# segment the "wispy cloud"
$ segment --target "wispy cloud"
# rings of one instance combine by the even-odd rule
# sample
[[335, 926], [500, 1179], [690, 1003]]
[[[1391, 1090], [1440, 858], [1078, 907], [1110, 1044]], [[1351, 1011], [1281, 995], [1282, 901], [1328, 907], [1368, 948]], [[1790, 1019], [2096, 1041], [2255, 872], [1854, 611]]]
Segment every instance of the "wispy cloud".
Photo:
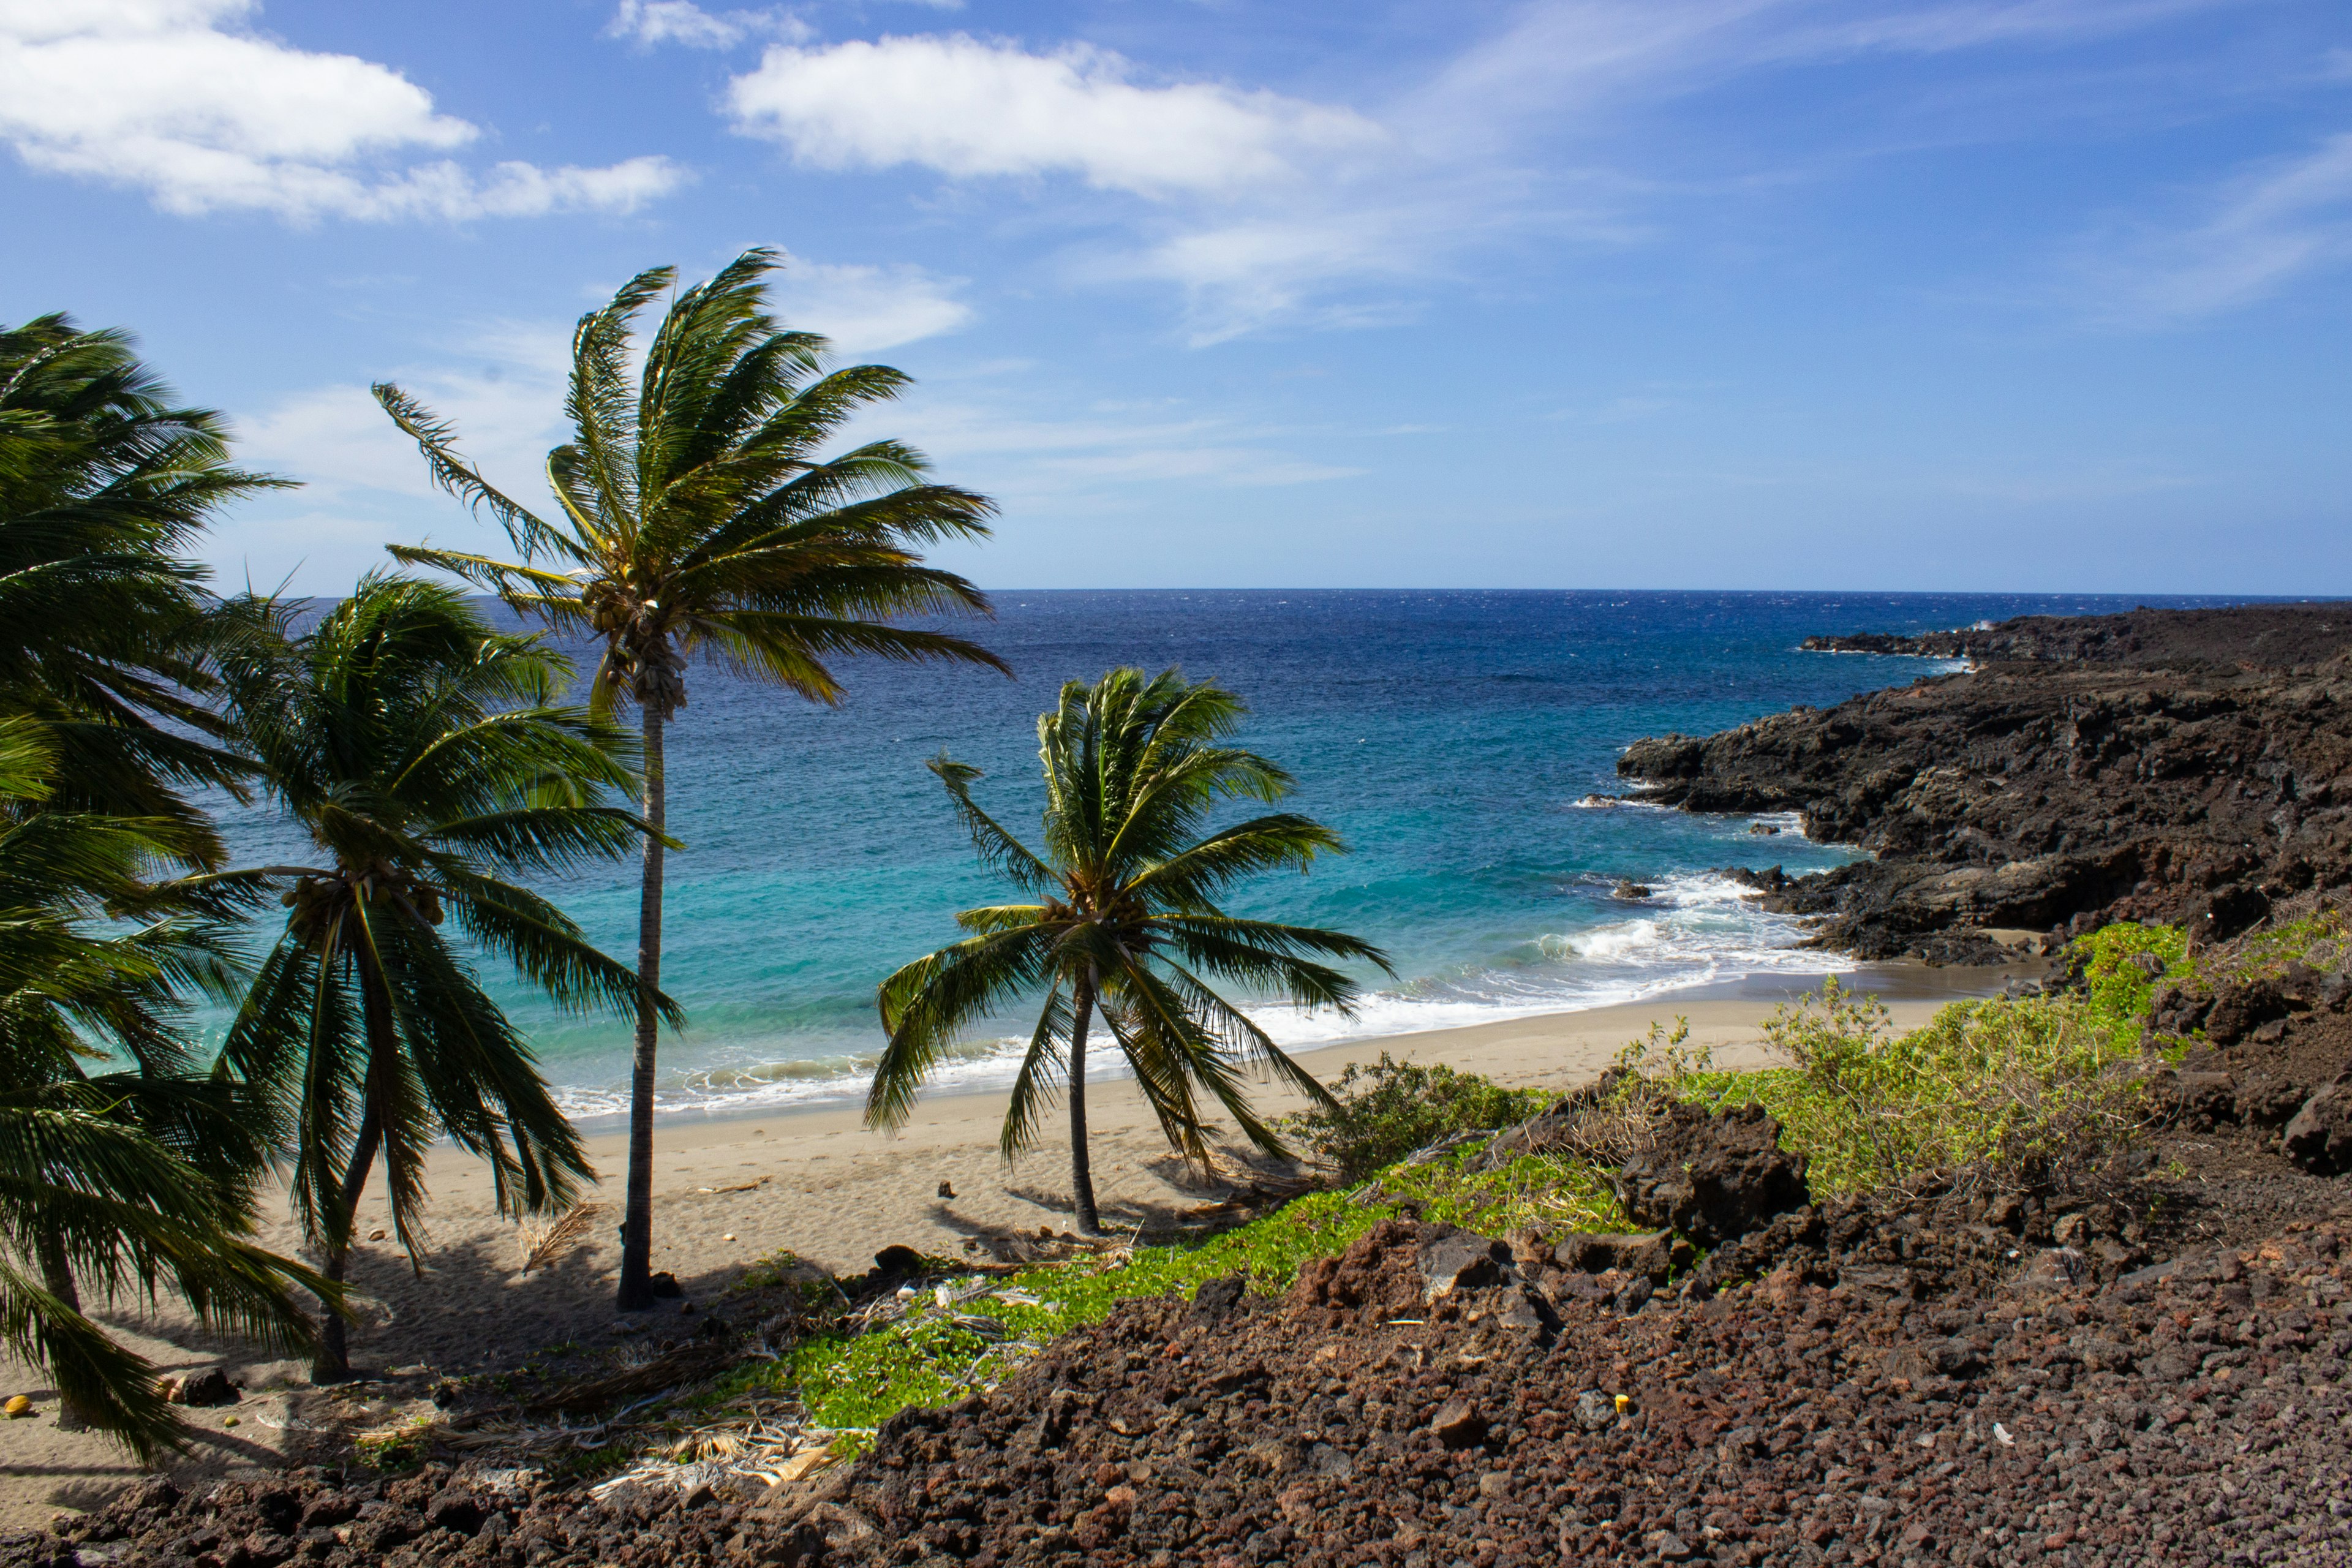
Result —
[[1360, 153], [1384, 140], [1380, 128], [1349, 110], [1203, 81], [1149, 82], [1121, 56], [1082, 45], [1039, 55], [960, 34], [848, 42], [824, 47], [773, 47], [756, 69], [733, 80], [727, 100], [740, 132], [781, 142], [803, 163], [836, 170], [919, 164], [958, 178], [1073, 174], [1095, 186], [1159, 198], [1183, 193], [1222, 193], [1293, 183], [1333, 155]]
[[2168, 231], [2148, 233], [2099, 248], [2085, 267], [2098, 314], [2128, 326], [2205, 318], [2273, 296], [2301, 278], [2352, 264], [2352, 132], [2338, 132], [2299, 154], [2261, 163], [2243, 170], [2204, 198], [2200, 210]]
[[[1068, 209], [1088, 233], [1062, 257], [1075, 280], [1164, 282], [1181, 291], [1190, 338], [1202, 344], [1274, 325], [1362, 326], [1409, 319], [1416, 292], [1479, 247], [1515, 243], [1612, 250], [1674, 233], [1677, 196], [1706, 184], [1759, 180], [1757, 149], [1679, 147], [1672, 174], [1645, 127], [1666, 103], [1768, 73], [1834, 68], [1853, 61], [1998, 52], [2036, 68], [2055, 53], [2251, 0], [1952, 0], [1858, 7], [1812, 0], [1528, 0], [1420, 77], [1354, 104], [1288, 95], [1244, 83], [1158, 77], [1131, 59], [1078, 43], [1045, 48], [957, 32], [776, 47], [730, 84], [726, 105], [739, 132], [776, 141], [803, 167], [847, 170], [919, 167], [954, 183], [998, 182], [1053, 215], [1057, 180], [1139, 198], [1123, 208], [1094, 198]], [[1979, 110], [1981, 137], [2013, 135], [2013, 107]], [[1960, 132], [1940, 123], [1929, 138], [1942, 145]], [[1905, 109], [1878, 104], [1878, 124]]]
[[1278, 488], [1352, 478], [1364, 470], [1283, 450], [1282, 435], [1224, 417], [1176, 416], [1141, 417], [1130, 411], [1098, 408], [1066, 416], [1037, 416], [1008, 411], [1001, 400], [985, 403], [919, 397], [888, 417], [933, 457], [982, 475], [993, 492], [1009, 500], [1065, 509], [1075, 504], [1102, 504], [1126, 486], [1152, 481], [1188, 483], [1220, 489]]
[[532, 216], [564, 211], [630, 212], [677, 187], [687, 174], [667, 158], [648, 155], [599, 167], [554, 167], [508, 160], [481, 170], [442, 156], [477, 142], [480, 128], [436, 110], [429, 93], [390, 68], [352, 56], [300, 51], [246, 27], [258, 11], [254, 0], [119, 0], [77, 5], [7, 0], [0, 4], [0, 137], [32, 168], [145, 191], [160, 208], [182, 214], [257, 209], [298, 222], [334, 216], [374, 221]]
[[[546, 452], [562, 439], [562, 404], [571, 335], [565, 327], [491, 321], [475, 325], [459, 343], [407, 365], [383, 367], [381, 376], [399, 383], [455, 425], [464, 450], [491, 480], [531, 505], [541, 489]], [[236, 420], [240, 458], [305, 481], [315, 499], [345, 502], [368, 490], [419, 499], [436, 494], [414, 444], [400, 434], [362, 383], [310, 387]]]
[[647, 47], [673, 44], [694, 48], [730, 49], [752, 37], [772, 37], [798, 39], [811, 36], [807, 24], [790, 13], [773, 9], [707, 12], [690, 0], [623, 0], [605, 31], [606, 37], [625, 39]]
[[843, 354], [870, 353], [959, 330], [971, 321], [974, 310], [959, 298], [961, 280], [941, 279], [917, 267], [813, 263], [794, 260], [781, 277], [776, 289], [785, 315], [795, 326], [824, 333]]

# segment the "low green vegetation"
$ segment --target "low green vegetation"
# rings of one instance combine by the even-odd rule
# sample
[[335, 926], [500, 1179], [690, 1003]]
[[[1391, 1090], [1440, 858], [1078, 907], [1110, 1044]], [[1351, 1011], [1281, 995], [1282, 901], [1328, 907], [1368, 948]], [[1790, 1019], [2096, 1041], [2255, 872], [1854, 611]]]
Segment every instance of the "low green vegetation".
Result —
[[[1425, 1163], [1386, 1169], [1370, 1187], [1309, 1194], [1241, 1227], [1197, 1243], [1137, 1247], [1128, 1253], [1032, 1268], [1003, 1282], [1000, 1294], [947, 1306], [921, 1301], [899, 1321], [850, 1336], [823, 1335], [804, 1341], [784, 1358], [724, 1390], [729, 1396], [762, 1388], [793, 1393], [819, 1426], [844, 1431], [848, 1449], [863, 1447], [863, 1434], [902, 1407], [949, 1403], [1006, 1374], [1020, 1358], [1064, 1331], [1101, 1320], [1121, 1300], [1192, 1291], [1209, 1279], [1241, 1274], [1262, 1295], [1285, 1290], [1307, 1261], [1342, 1251], [1380, 1220], [1407, 1211], [1495, 1235], [1535, 1227], [1549, 1233], [1624, 1228], [1626, 1222], [1601, 1172], [1570, 1159], [1526, 1155], [1489, 1169], [1479, 1140]], [[1491, 1091], [1494, 1086], [1466, 1075], [1453, 1075]]]
[[2045, 1183], [2059, 1170], [2079, 1173], [2107, 1170], [2140, 1133], [2147, 1118], [2135, 1060], [2156, 986], [2191, 971], [2179, 929], [2120, 923], [2079, 940], [2070, 956], [2084, 976], [2084, 990], [2056, 995], [1991, 998], [1947, 1005], [1920, 1029], [1897, 1033], [1881, 1002], [1831, 982], [1793, 1006], [1779, 1008], [1764, 1028], [1768, 1041], [1788, 1066], [1750, 1072], [1717, 1071], [1703, 1055], [1664, 1048], [1656, 1037], [1630, 1048], [1623, 1061], [1637, 1076], [1620, 1094], [1657, 1093], [1711, 1106], [1760, 1103], [1782, 1123], [1782, 1146], [1809, 1156], [1811, 1183], [1817, 1193], [1843, 1194], [1906, 1184], [1937, 1173], [1960, 1172], [1993, 1186], [2025, 1187]]
[[2352, 923], [2342, 910], [2331, 908], [2248, 935], [2232, 943], [2227, 958], [2193, 962], [2183, 969], [2209, 985], [2233, 981], [2241, 982], [2276, 979], [2290, 963], [2301, 961], [2324, 971], [2340, 966], [2352, 953], [2347, 943], [2352, 941]]
[[[2089, 1026], [2105, 1033], [2118, 1051], [2135, 1050], [2158, 985], [2191, 976], [2194, 967], [2188, 955], [2186, 931], [2179, 927], [2123, 922], [2110, 925], [2075, 941], [2069, 956], [2080, 967], [2086, 985], [2084, 1001]], [[2150, 955], [2163, 966], [2159, 976], [2148, 973], [2143, 955]]]
[[1297, 1138], [1304, 1152], [1342, 1182], [1360, 1181], [1412, 1152], [1461, 1132], [1497, 1129], [1536, 1112], [1549, 1097], [1541, 1091], [1507, 1089], [1478, 1075], [1458, 1072], [1446, 1065], [1395, 1061], [1384, 1050], [1373, 1065], [1348, 1064], [1336, 1085], [1334, 1101], [1285, 1120], [1284, 1130]]
[[1836, 1195], [1904, 1184], [1934, 1173], [1967, 1170], [2000, 1185], [2032, 1184], [2059, 1164], [2103, 1163], [2141, 1122], [2137, 1084], [2113, 1037], [2096, 1026], [2084, 1004], [2072, 998], [2006, 998], [1952, 1005], [1924, 1028], [1897, 1035], [1875, 999], [1830, 988], [1774, 1017], [1767, 1037], [1795, 1065], [1753, 1072], [1687, 1071], [1664, 1077], [1661, 1086], [1674, 1096], [1714, 1106], [1760, 1103], [1782, 1123], [1784, 1146], [1808, 1155], [1814, 1191]]

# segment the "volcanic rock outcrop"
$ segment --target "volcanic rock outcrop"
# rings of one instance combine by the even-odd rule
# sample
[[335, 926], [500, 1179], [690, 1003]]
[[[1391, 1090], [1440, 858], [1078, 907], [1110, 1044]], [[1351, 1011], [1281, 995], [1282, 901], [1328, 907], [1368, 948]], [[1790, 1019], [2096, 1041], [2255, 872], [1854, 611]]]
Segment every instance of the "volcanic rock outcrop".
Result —
[[1872, 849], [1875, 858], [1809, 877], [1753, 874], [1769, 908], [1819, 919], [1818, 941], [1862, 957], [1993, 963], [2008, 953], [1989, 931], [2075, 931], [2116, 920], [2153, 918], [2189, 923], [2198, 940], [2224, 939], [2254, 925], [2274, 908], [2352, 884], [2352, 605], [2319, 605], [2015, 620], [1992, 628], [1909, 638], [1815, 639], [1811, 645], [1969, 657], [1977, 668], [1858, 697], [1827, 710], [1800, 708], [1706, 738], [1674, 735], [1635, 742], [1617, 764], [1643, 800], [1713, 813], [1800, 812], [1809, 836]]

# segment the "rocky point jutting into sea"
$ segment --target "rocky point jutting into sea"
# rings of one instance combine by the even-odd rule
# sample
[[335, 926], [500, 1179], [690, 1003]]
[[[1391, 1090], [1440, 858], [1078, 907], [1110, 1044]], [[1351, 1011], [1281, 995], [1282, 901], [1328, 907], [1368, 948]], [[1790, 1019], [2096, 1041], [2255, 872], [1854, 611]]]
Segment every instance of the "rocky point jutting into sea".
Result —
[[2197, 940], [2225, 939], [2251, 927], [2273, 907], [2305, 905], [2317, 891], [2352, 882], [2352, 604], [2137, 611], [2107, 617], [2026, 617], [1987, 627], [1915, 637], [1818, 636], [1804, 646], [1828, 653], [1920, 654], [1969, 659], [1971, 668], [1856, 697], [1828, 710], [1797, 709], [1703, 739], [1673, 734], [1632, 744], [1618, 763], [1642, 800], [1704, 812], [1801, 811], [1808, 835], [1872, 849], [1875, 858], [1811, 876], [1753, 875], [1771, 909], [1821, 918], [1820, 942], [1868, 959], [1909, 955], [1956, 963], [1998, 962], [2005, 953], [1991, 932], [2074, 931], [2135, 918], [2188, 923]]

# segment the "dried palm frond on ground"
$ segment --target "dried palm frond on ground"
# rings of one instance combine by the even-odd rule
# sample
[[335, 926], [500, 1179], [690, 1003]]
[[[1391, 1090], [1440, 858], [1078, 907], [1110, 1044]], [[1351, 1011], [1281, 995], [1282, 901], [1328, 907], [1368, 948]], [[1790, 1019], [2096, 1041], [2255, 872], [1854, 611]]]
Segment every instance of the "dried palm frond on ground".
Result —
[[577, 1205], [551, 1223], [521, 1226], [521, 1239], [524, 1254], [521, 1271], [525, 1276], [551, 1266], [561, 1256], [586, 1237], [605, 1205], [593, 1202]]
[[963, 1245], [966, 1253], [986, 1252], [994, 1261], [994, 1266], [976, 1263], [970, 1265], [975, 1271], [1013, 1272], [1036, 1265], [1065, 1262], [1076, 1258], [1093, 1260], [1131, 1247], [1132, 1237], [1086, 1237], [1042, 1226], [1034, 1236], [1009, 1233], [967, 1239]]

